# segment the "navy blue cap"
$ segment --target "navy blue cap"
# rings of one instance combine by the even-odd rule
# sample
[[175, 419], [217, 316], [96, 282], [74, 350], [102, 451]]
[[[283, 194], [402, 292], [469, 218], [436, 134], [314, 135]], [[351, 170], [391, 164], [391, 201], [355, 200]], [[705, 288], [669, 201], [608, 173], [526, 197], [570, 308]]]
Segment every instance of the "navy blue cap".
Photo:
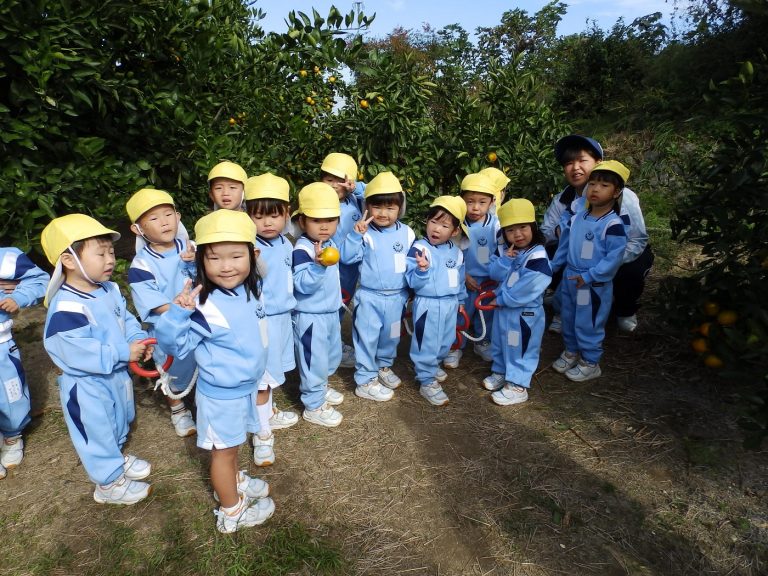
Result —
[[571, 149], [590, 149], [596, 153], [599, 160], [603, 159], [604, 153], [600, 143], [593, 139], [582, 135], [572, 134], [562, 138], [555, 143], [554, 149], [555, 157], [558, 163], [563, 164], [563, 157], [566, 150]]

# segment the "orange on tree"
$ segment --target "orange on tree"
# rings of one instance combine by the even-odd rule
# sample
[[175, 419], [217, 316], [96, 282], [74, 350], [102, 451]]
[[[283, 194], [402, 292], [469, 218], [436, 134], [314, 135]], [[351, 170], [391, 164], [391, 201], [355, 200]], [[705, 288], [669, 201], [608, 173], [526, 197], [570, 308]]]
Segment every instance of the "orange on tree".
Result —
[[366, 109], [369, 107], [369, 103], [366, 99], [362, 99], [361, 101], [360, 99], [360, 107], [364, 109]]
[[498, 157], [496, 153], [492, 151], [487, 154], [487, 158], [489, 162], [494, 163], [497, 161]]
[[704, 363], [707, 367], [716, 369], [717, 368], [722, 368], [724, 364], [722, 360], [717, 356], [713, 354], [708, 354], [704, 359]]
[[735, 324], [739, 316], [734, 311], [730, 310], [724, 310], [717, 315], [717, 320], [719, 324], [725, 326], [729, 326]]
[[336, 77], [332, 75], [328, 79], [329, 83], [335, 83], [336, 81]]
[[710, 322], [704, 322], [698, 327], [698, 332], [702, 335], [706, 337], [709, 336], [712, 323]]
[[714, 302], [709, 301], [704, 304], [703, 309], [704, 313], [708, 316], [717, 316], [720, 310], [720, 308], [718, 304]]
[[230, 117], [228, 123], [229, 121], [229, 125], [233, 125], [237, 122], [236, 121], [234, 117]]
[[307, 71], [303, 69], [302, 69], [300, 70], [299, 71], [299, 75], [303, 78], [307, 76]]
[[339, 251], [335, 247], [329, 246], [322, 250], [318, 256], [319, 263], [325, 266], [331, 266], [335, 264], [339, 261], [340, 255]]
[[698, 338], [691, 341], [691, 346], [696, 353], [703, 353], [709, 350], [708, 341], [704, 338]]

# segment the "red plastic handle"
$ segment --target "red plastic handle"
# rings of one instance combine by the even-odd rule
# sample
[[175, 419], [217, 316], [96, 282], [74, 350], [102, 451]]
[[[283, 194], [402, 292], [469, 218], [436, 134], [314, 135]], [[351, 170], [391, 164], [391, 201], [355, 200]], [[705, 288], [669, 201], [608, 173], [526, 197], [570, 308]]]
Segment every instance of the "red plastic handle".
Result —
[[450, 349], [455, 350], [461, 347], [464, 339], [462, 332], [466, 330], [470, 327], [470, 320], [468, 315], [465, 310], [462, 310], [458, 313], [461, 317], [461, 322], [457, 323], [456, 330], [456, 339]]
[[498, 286], [498, 282], [489, 279], [482, 282], [480, 286], [480, 290], [483, 291], [488, 291], [492, 290]]
[[[155, 378], [160, 376], [160, 372], [157, 370], [149, 370], [145, 369], [136, 361], [131, 361], [128, 365], [130, 370], [136, 374], [136, 375], [148, 378]], [[170, 366], [172, 365], [174, 358], [169, 355], [162, 367], [162, 371], [167, 371]], [[156, 338], [148, 338], [141, 341], [141, 343], [148, 345], [158, 344]]]
[[484, 304], [483, 301], [488, 299], [492, 300], [496, 298], [496, 293], [492, 290], [487, 290], [482, 292], [476, 297], [475, 302], [475, 308], [479, 310], [485, 311], [489, 311], [493, 310], [497, 306], [490, 304]]
[[343, 304], [348, 305], [351, 299], [351, 294], [346, 290], [342, 288], [341, 291], [342, 300]]

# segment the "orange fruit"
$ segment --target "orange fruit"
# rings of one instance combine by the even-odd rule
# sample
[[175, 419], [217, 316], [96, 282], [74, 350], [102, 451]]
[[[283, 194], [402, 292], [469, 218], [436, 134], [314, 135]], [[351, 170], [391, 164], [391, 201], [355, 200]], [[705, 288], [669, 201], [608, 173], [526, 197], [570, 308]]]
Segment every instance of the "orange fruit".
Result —
[[314, 104], [314, 101], [312, 97], [310, 96], [309, 96], [305, 98], [306, 103], [310, 105]]
[[704, 359], [704, 363], [707, 367], [715, 369], [724, 367], [723, 361], [717, 356], [713, 354], [709, 354]]
[[360, 102], [360, 104], [361, 108], [366, 109], [369, 107], [369, 104], [367, 100], [366, 99], [362, 99]]
[[489, 162], [494, 163], [497, 161], [498, 157], [496, 153], [494, 152], [490, 152], [487, 154], [487, 158]]
[[709, 350], [707, 339], [703, 338], [698, 338], [691, 341], [691, 346], [695, 352], [699, 353], [703, 353]]
[[329, 83], [335, 83], [336, 81], [336, 77], [332, 75], [328, 79]]
[[302, 69], [302, 70], [299, 71], [299, 75], [303, 78], [307, 76], [307, 71]]
[[230, 125], [234, 125], [236, 122], [235, 118], [231, 117], [230, 117], [228, 122], [229, 122]]
[[710, 322], [703, 322], [699, 327], [698, 331], [702, 335], [706, 337], [709, 336], [712, 323]]
[[707, 316], [717, 316], [720, 310], [719, 304], [710, 301], [710, 302], [705, 303], [703, 308], [704, 312]]
[[318, 258], [319, 263], [325, 266], [331, 266], [335, 264], [339, 261], [340, 255], [339, 251], [335, 248], [330, 246], [322, 250], [319, 255]]
[[729, 310], [724, 310], [717, 315], [717, 320], [719, 324], [725, 326], [729, 326], [735, 324], [738, 318], [736, 312]]

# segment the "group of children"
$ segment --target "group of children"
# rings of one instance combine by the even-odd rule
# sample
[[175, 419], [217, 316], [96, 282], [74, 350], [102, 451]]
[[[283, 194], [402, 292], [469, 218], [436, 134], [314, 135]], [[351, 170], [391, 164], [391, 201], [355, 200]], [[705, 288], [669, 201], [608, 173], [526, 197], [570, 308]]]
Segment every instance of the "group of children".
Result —
[[[298, 366], [304, 420], [327, 427], [339, 426], [344, 395], [327, 384], [340, 365], [354, 366], [355, 395], [378, 402], [389, 401], [402, 381], [392, 369], [410, 299], [412, 330], [410, 354], [421, 396], [434, 407], [447, 404], [445, 367], [458, 368], [467, 339], [476, 340], [475, 353], [492, 365], [483, 383], [497, 405], [524, 403], [538, 362], [545, 321], [543, 298], [555, 271], [565, 270], [558, 297], [565, 349], [552, 367], [576, 382], [598, 377], [605, 323], [612, 305], [611, 281], [622, 262], [628, 238], [620, 206], [629, 171], [617, 161], [595, 162], [586, 175], [583, 200], [557, 223], [559, 243], [550, 264], [546, 233], [538, 227], [532, 202], [514, 197], [501, 204], [509, 179], [499, 169], [489, 168], [461, 180], [461, 195], [436, 197], [427, 212], [425, 234], [419, 239], [405, 222], [406, 193], [392, 172], [378, 173], [367, 185], [357, 182], [357, 163], [347, 154], [332, 153], [322, 163], [320, 180], [299, 190], [297, 210], [290, 212], [288, 181], [269, 173], [249, 178], [239, 165], [223, 161], [209, 172], [209, 192], [214, 210], [197, 221], [192, 243], [168, 192], [142, 188], [129, 199], [126, 208], [136, 240], [136, 255], [127, 273], [132, 299], [145, 329], [129, 312], [116, 284], [109, 281], [116, 265], [113, 244], [120, 234], [79, 213], [54, 219], [42, 232], [41, 245], [54, 270], [50, 278], [14, 248], [0, 250], [0, 288], [11, 294], [0, 302], [0, 341], [5, 347], [0, 428], [5, 438], [0, 451], [3, 467], [18, 465], [24, 453], [21, 431], [29, 420], [29, 394], [12, 337], [10, 314], [45, 297], [48, 313], [44, 330], [44, 347], [63, 374], [59, 378], [60, 397], [70, 437], [90, 479], [95, 483], [94, 498], [99, 503], [134, 504], [149, 495], [151, 464], [122, 450], [135, 412], [128, 363], [152, 359], [159, 368], [169, 355], [175, 357], [167, 371], [158, 369], [177, 436], [197, 435], [197, 445], [211, 452], [210, 477], [218, 505], [216, 526], [225, 533], [264, 522], [275, 512], [268, 485], [238, 469], [238, 449], [251, 433], [254, 463], [262, 467], [275, 462], [273, 430], [297, 424], [298, 414], [276, 408], [271, 391], [285, 382], [285, 374]], [[342, 296], [353, 303], [351, 347], [341, 342]], [[568, 149], [557, 157], [571, 158], [593, 140], [572, 134]], [[459, 313], [474, 322], [474, 336], [456, 339]], [[474, 301], [490, 287], [490, 313], [481, 319]], [[195, 418], [182, 399], [195, 383]]]

